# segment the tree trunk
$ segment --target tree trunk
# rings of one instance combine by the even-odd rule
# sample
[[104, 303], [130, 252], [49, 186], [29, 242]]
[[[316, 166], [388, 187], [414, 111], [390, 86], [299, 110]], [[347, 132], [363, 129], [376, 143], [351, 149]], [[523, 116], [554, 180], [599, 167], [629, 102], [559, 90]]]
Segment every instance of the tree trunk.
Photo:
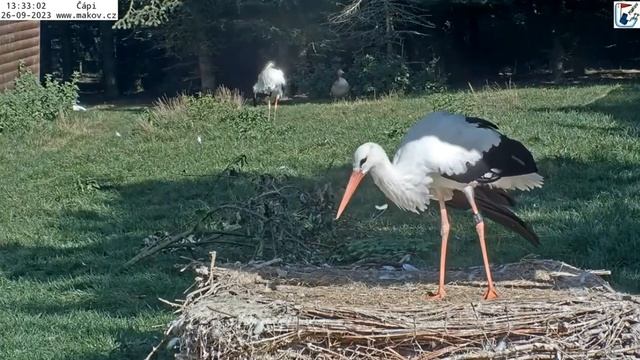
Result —
[[119, 94], [117, 83], [116, 70], [116, 60], [114, 50], [114, 35], [112, 25], [114, 23], [102, 21], [100, 25], [102, 52], [102, 61], [103, 83], [106, 97], [111, 98], [117, 97]]
[[62, 76], [65, 81], [70, 79], [72, 75], [74, 67], [74, 62], [73, 51], [72, 38], [71, 23], [62, 23], [61, 42], [61, 48]]
[[583, 58], [579, 55], [576, 55], [573, 60], [573, 74], [576, 76], [585, 76], [586, 74], [586, 65]]
[[552, 47], [549, 56], [549, 64], [553, 77], [553, 82], [559, 82], [563, 79], [564, 73], [564, 66], [565, 50], [561, 41], [561, 36], [564, 32], [565, 27], [563, 25], [563, 15], [566, 15], [565, 12], [564, 0], [559, 0], [555, 1], [551, 1], [553, 13], [552, 18]]
[[550, 53], [549, 65], [552, 73], [554, 82], [558, 82], [562, 80], [564, 73], [564, 66], [563, 62], [564, 54], [564, 49], [560, 40], [560, 34], [556, 31], [554, 31], [553, 38], [553, 42], [552, 49]]
[[385, 27], [386, 49], [387, 58], [391, 58], [393, 54], [393, 45], [392, 41], [393, 25], [392, 21], [391, 12], [389, 8], [389, 5], [387, 1], [385, 1]]
[[209, 51], [205, 45], [201, 46], [198, 54], [198, 58], [199, 72], [201, 84], [201, 91], [214, 90], [216, 85], [213, 62], [213, 57], [210, 51]]
[[581, 47], [581, 39], [576, 39], [574, 44], [574, 48], [572, 58], [571, 58], [573, 73], [574, 76], [586, 76], [586, 64], [584, 60], [584, 53]]
[[466, 50], [467, 57], [466, 61], [468, 62], [468, 79], [475, 79], [480, 76], [484, 76], [484, 67], [487, 63], [486, 57], [481, 54], [481, 50], [479, 44], [479, 33], [480, 29], [479, 22], [479, 15], [477, 10], [474, 6], [469, 6], [467, 14], [468, 23], [467, 24], [467, 52]]
[[279, 41], [278, 40], [277, 48], [278, 52], [277, 63], [276, 65], [280, 68], [284, 70], [286, 72], [290, 68], [290, 64], [289, 59], [293, 58], [289, 55], [289, 47], [287, 42], [283, 39]]

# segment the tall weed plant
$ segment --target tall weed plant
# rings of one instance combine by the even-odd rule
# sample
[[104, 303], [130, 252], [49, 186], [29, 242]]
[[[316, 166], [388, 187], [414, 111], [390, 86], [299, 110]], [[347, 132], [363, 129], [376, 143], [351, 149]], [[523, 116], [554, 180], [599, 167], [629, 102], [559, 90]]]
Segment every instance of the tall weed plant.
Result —
[[71, 111], [78, 96], [78, 73], [74, 74], [71, 80], [67, 82], [62, 82], [53, 78], [49, 73], [45, 77], [44, 82], [40, 82], [37, 75], [33, 74], [27, 67], [21, 64], [19, 68], [19, 73], [12, 88], [0, 94], [0, 134], [30, 130], [35, 126], [53, 122]]

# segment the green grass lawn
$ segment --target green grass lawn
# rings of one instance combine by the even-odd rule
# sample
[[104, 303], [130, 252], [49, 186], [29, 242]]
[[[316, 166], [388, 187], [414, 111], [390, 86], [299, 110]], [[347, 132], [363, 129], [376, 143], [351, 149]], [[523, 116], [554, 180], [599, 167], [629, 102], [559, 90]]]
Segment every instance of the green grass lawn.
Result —
[[[309, 186], [330, 181], [340, 195], [347, 179], [353, 150], [367, 140], [381, 143], [392, 155], [405, 128], [433, 108], [458, 110], [493, 120], [507, 134], [530, 146], [546, 180], [544, 188], [518, 195], [518, 213], [533, 225], [544, 244], [539, 248], [492, 224], [488, 225], [489, 252], [493, 263], [513, 261], [532, 255], [562, 260], [583, 267], [612, 269], [612, 280], [619, 289], [634, 292], [640, 291], [640, 221], [640, 91], [630, 87], [587, 86], [566, 88], [489, 90], [411, 98], [387, 98], [379, 101], [327, 104], [303, 104], [283, 106], [268, 133], [230, 134], [212, 123], [194, 123], [184, 119], [148, 130], [137, 122], [143, 111], [132, 109], [105, 109], [76, 114], [52, 128], [22, 136], [0, 135], [0, 198], [2, 202], [0, 220], [0, 359], [143, 359], [173, 315], [156, 298], [176, 299], [191, 282], [193, 274], [180, 272], [175, 266], [179, 253], [161, 255], [142, 262], [122, 273], [115, 270], [138, 252], [145, 237], [157, 231], [180, 232], [195, 220], [195, 211], [244, 196], [241, 182], [222, 182], [217, 176], [237, 155], [247, 156], [246, 174], [286, 174], [293, 183]], [[439, 246], [438, 217], [434, 209], [420, 216], [401, 212], [392, 206], [383, 216], [375, 218], [374, 204], [383, 204], [383, 197], [369, 179], [355, 196], [341, 224], [361, 222], [363, 231], [350, 234], [329, 256], [348, 262], [369, 256], [398, 261], [404, 254], [413, 254], [412, 263], [422, 266], [437, 266]], [[481, 256], [469, 213], [454, 212], [449, 254], [450, 266], [481, 265]], [[248, 259], [250, 251], [223, 247], [218, 250], [222, 260]]]

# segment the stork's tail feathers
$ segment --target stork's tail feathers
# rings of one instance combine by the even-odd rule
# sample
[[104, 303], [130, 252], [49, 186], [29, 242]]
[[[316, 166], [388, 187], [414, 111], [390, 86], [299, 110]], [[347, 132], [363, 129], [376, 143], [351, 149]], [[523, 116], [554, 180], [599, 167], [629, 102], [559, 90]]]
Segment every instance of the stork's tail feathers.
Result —
[[[504, 190], [492, 188], [476, 187], [474, 191], [476, 203], [481, 214], [494, 221], [517, 233], [534, 245], [539, 247], [540, 243], [539, 238], [530, 225], [528, 224], [508, 208], [515, 205], [515, 201]], [[470, 207], [463, 193], [459, 191], [455, 191], [452, 199], [446, 203], [454, 208], [465, 209], [469, 209]]]
[[486, 188], [482, 187], [475, 188], [476, 198], [481, 197], [486, 197], [490, 202], [506, 207], [512, 207], [516, 205], [515, 200], [505, 190], [497, 188], [493, 189]]
[[536, 246], [540, 246], [540, 241], [538, 235], [533, 231], [532, 227], [514, 213], [507, 207], [493, 202], [488, 199], [481, 196], [476, 196], [476, 201], [480, 211], [484, 215], [494, 221], [517, 233]]

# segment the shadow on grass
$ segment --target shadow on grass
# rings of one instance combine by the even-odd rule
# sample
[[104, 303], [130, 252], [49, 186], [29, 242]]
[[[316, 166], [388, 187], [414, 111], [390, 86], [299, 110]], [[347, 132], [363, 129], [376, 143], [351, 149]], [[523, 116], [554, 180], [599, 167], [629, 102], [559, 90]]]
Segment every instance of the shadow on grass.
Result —
[[620, 129], [613, 129], [605, 127], [600, 128], [591, 126], [586, 126], [578, 123], [564, 124], [567, 127], [589, 130], [603, 131], [610, 133], [620, 130], [631, 130], [636, 136], [640, 134], [640, 87], [626, 85], [615, 88], [602, 97], [583, 106], [547, 107], [536, 109], [538, 111], [576, 112], [581, 113], [597, 113], [609, 115], [618, 123], [623, 127]]
[[[178, 256], [206, 259], [207, 249], [161, 254], [145, 260], [123, 272], [118, 271], [121, 265], [140, 251], [144, 237], [159, 231], [180, 232], [196, 221], [196, 210], [250, 197], [252, 180], [261, 175], [242, 173], [233, 176], [214, 174], [207, 176], [188, 176], [176, 181], [150, 181], [112, 186], [102, 190], [112, 194], [103, 206], [113, 210], [113, 217], [87, 211], [70, 211], [62, 215], [58, 224], [52, 224], [76, 238], [92, 239], [89, 245], [60, 247], [29, 247], [6, 245], [0, 247], [0, 267], [9, 279], [41, 282], [69, 292], [69, 299], [44, 301], [18, 299], [9, 305], [21, 311], [34, 314], [63, 314], [81, 310], [91, 310], [126, 318], [145, 312], [167, 310], [156, 298], [172, 299], [183, 297], [182, 292], [192, 281], [192, 273], [179, 273], [176, 263], [186, 264]], [[608, 268], [614, 270], [614, 284], [629, 291], [638, 291], [639, 254], [635, 249], [639, 246], [640, 212], [638, 195], [627, 197], [631, 193], [640, 194], [640, 168], [613, 162], [583, 163], [567, 158], [555, 158], [538, 161], [546, 182], [544, 189], [517, 196], [523, 205], [518, 208], [539, 234], [543, 244], [540, 249], [534, 249], [523, 240], [493, 224], [488, 225], [489, 246], [492, 263], [516, 261], [526, 255], [532, 253], [589, 268]], [[347, 232], [355, 222], [361, 222], [358, 233], [347, 234], [323, 256], [328, 260], [351, 262], [363, 257], [375, 257], [397, 262], [403, 254], [412, 253], [418, 265], [436, 267], [439, 253], [438, 217], [433, 210], [422, 216], [404, 213], [392, 207], [382, 216], [371, 221], [376, 212], [373, 205], [383, 203], [384, 199], [369, 179], [357, 193], [347, 212], [346, 219], [337, 223]], [[481, 258], [470, 214], [452, 212], [454, 226], [448, 259], [451, 266], [481, 265]], [[151, 348], [153, 334], [116, 326], [113, 330], [121, 345], [107, 358], [136, 359]], [[342, 194], [349, 170], [347, 165], [331, 168], [311, 178], [289, 177], [284, 182], [306, 189], [325, 183], [332, 183], [337, 197]], [[254, 253], [252, 248], [216, 244], [220, 261], [249, 260]]]

